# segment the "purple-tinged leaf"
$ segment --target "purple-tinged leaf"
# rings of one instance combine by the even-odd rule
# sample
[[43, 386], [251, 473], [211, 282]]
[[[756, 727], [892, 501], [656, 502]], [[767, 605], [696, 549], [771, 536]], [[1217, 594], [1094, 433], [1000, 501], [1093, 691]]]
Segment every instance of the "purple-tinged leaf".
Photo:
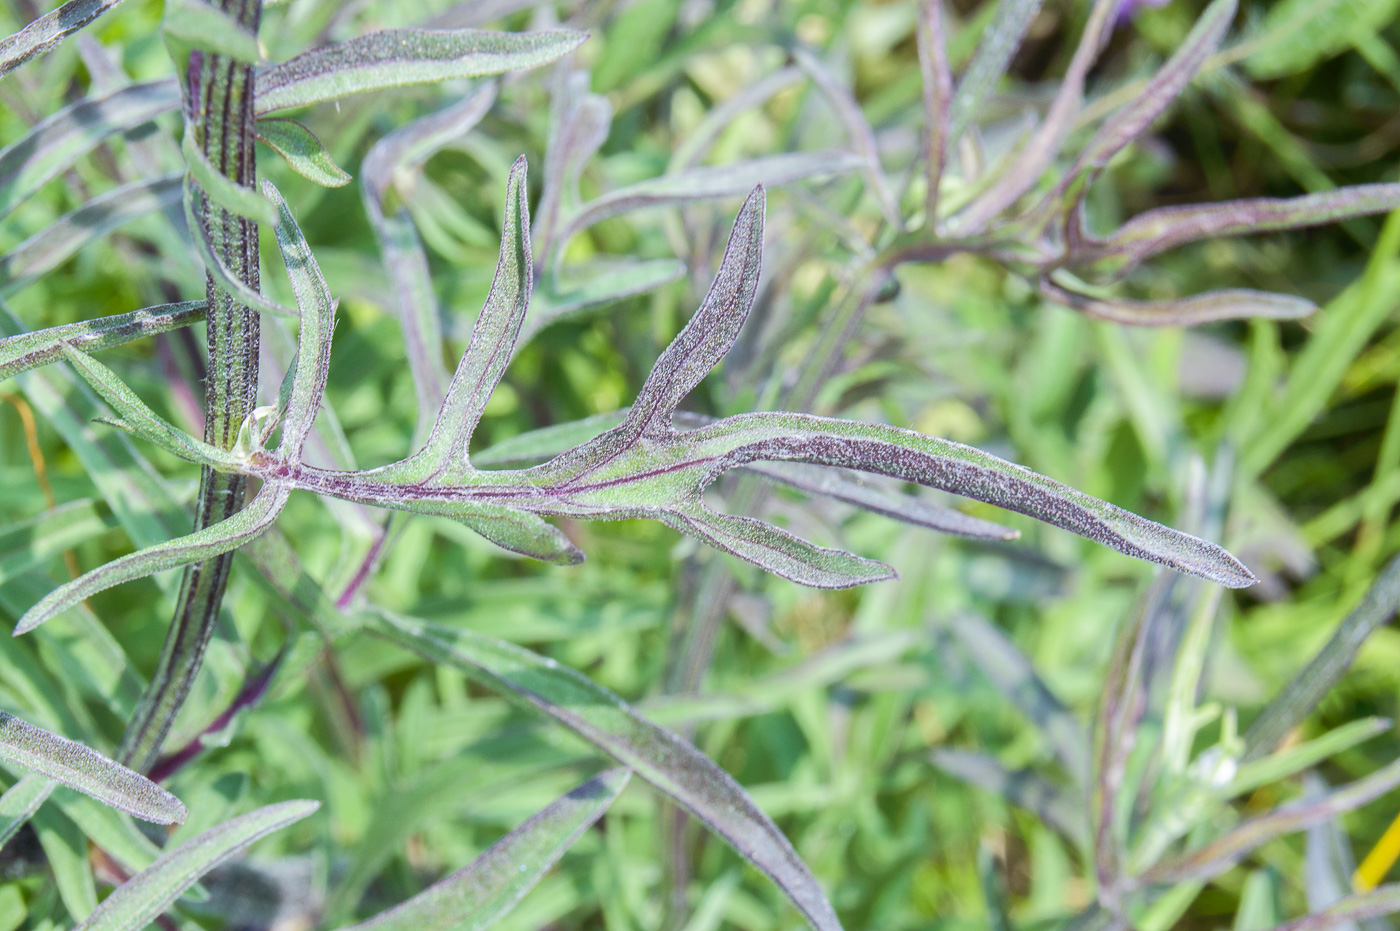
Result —
[[630, 770], [618, 767], [598, 775], [540, 811], [500, 840], [473, 862], [400, 905], [344, 931], [483, 931], [512, 909], [526, 893], [542, 879], [566, 851], [603, 815], [628, 782]]
[[184, 184], [183, 205], [187, 225], [190, 231], [193, 243], [204, 265], [206, 271], [219, 287], [245, 306], [258, 311], [286, 317], [297, 317], [297, 312], [278, 303], [247, 284], [220, 258], [211, 241], [208, 228], [199, 218], [204, 215], [206, 206], [204, 192], [187, 177]]
[[1090, 16], [1065, 76], [1048, 111], [1033, 135], [1011, 164], [991, 186], [958, 214], [956, 221], [958, 231], [965, 234], [979, 231], [1033, 188], [1060, 150], [1082, 105], [1085, 80], [1111, 34], [1118, 9], [1125, 0], [1095, 0]]
[[687, 741], [645, 719], [621, 699], [578, 672], [515, 645], [491, 639], [471, 631], [433, 627], [414, 620], [387, 616], [368, 618], [376, 632], [435, 663], [453, 666], [485, 685], [559, 723], [623, 764], [706, 824], [778, 885], [817, 931], [837, 931], [841, 925], [816, 880], [776, 825], [758, 808], [738, 783]]
[[1400, 607], [1400, 557], [1395, 557], [1384, 567], [1359, 604], [1338, 626], [1331, 637], [1308, 664], [1269, 704], [1246, 732], [1244, 761], [1252, 761], [1270, 754], [1291, 730], [1303, 722], [1341, 679], [1372, 632], [1392, 620]]
[[1010, 771], [994, 758], [985, 754], [950, 748], [939, 748], [930, 752], [930, 760], [938, 768], [971, 786], [998, 794], [1011, 804], [1034, 813], [1063, 836], [1080, 845], [1086, 841], [1086, 831], [1082, 807], [1077, 799], [1055, 787], [1040, 775], [1030, 770]]
[[537, 515], [528, 511], [487, 502], [441, 500], [418, 498], [409, 493], [386, 496], [381, 489], [368, 489], [365, 498], [355, 498], [352, 493], [344, 495], [350, 499], [424, 515], [443, 517], [460, 522], [496, 545], [508, 551], [557, 565], [576, 565], [584, 561], [584, 555], [567, 536]]
[[82, 29], [120, 3], [122, 0], [70, 0], [58, 8], [35, 19], [18, 32], [0, 41], [0, 76], [7, 74], [24, 63], [51, 50], [69, 36]]
[[131, 221], [155, 212], [172, 203], [179, 197], [181, 176], [177, 174], [135, 182], [116, 188], [94, 198], [19, 244], [0, 258], [0, 294], [12, 294], [56, 268], [83, 247]]
[[738, 557], [782, 578], [814, 588], [841, 589], [895, 578], [899, 575], [888, 565], [838, 550], [816, 546], [766, 522], [752, 518], [718, 513], [697, 501], [689, 507], [670, 510], [662, 519], [679, 530], [693, 535], [722, 551]]
[[1190, 326], [1235, 319], [1297, 319], [1308, 316], [1316, 310], [1316, 305], [1304, 298], [1246, 289], [1225, 289], [1173, 300], [1139, 301], [1123, 298], [1095, 297], [1072, 290], [1043, 277], [1040, 282], [1041, 295], [1049, 301], [1072, 309], [1092, 318], [1131, 326]]
[[166, 852], [148, 868], [117, 887], [75, 931], [138, 931], [156, 920], [188, 889], [204, 875], [264, 836], [304, 818], [318, 809], [320, 802], [299, 800], [270, 805], [223, 823]]
[[448, 390], [448, 374], [443, 361], [443, 341], [439, 307], [430, 279], [427, 258], [408, 210], [400, 206], [391, 216], [384, 213], [384, 199], [399, 174], [416, 169], [441, 147], [470, 131], [488, 111], [496, 98], [495, 84], [485, 84], [457, 103], [404, 126], [380, 140], [370, 151], [362, 164], [362, 192], [369, 219], [379, 241], [386, 268], [393, 283], [394, 298], [419, 408], [417, 437], [421, 440], [429, 427], [431, 415], [439, 409]]
[[1247, 820], [1210, 843], [1177, 858], [1159, 864], [1144, 872], [1137, 880], [1143, 884], [1175, 883], [1193, 880], [1209, 880], [1232, 867], [1257, 847], [1273, 839], [1302, 830], [1360, 807], [1400, 786], [1400, 759], [1362, 779], [1358, 780], [1319, 799], [1305, 799], [1285, 805]]
[[557, 59], [578, 47], [588, 36], [582, 32], [562, 31], [516, 34], [471, 30], [391, 29], [307, 52], [257, 75], [256, 108], [258, 115], [335, 99], [362, 92], [459, 78], [480, 77], [537, 67]]
[[912, 525], [950, 534], [976, 539], [1007, 541], [1019, 539], [1019, 531], [948, 508], [935, 505], [917, 497], [884, 489], [871, 484], [859, 473], [804, 463], [781, 462], [752, 463], [743, 469], [810, 494], [829, 498]]
[[62, 346], [62, 352], [78, 373], [113, 409], [120, 419], [113, 424], [163, 448], [181, 458], [224, 471], [237, 471], [242, 465], [234, 455], [187, 434], [161, 417], [148, 406], [108, 368], [91, 357], [70, 346]]
[[806, 179], [821, 179], [860, 170], [865, 161], [853, 153], [830, 151], [817, 153], [789, 153], [725, 165], [701, 167], [641, 182], [609, 193], [590, 202], [563, 223], [557, 242], [557, 250], [561, 250], [573, 235], [602, 220], [633, 210], [677, 206], [689, 203], [735, 197], [748, 193], [757, 185], [775, 187]]
[[15, 635], [26, 633], [65, 610], [78, 604], [95, 594], [121, 583], [205, 560], [236, 549], [265, 532], [273, 523], [285, 504], [290, 492], [289, 486], [265, 485], [252, 502], [230, 518], [188, 535], [153, 545], [113, 561], [59, 587], [27, 611], [19, 620], [14, 631]]
[[1067, 176], [1070, 181], [1081, 185], [1075, 199], [1082, 198], [1083, 191], [1116, 154], [1147, 130], [1182, 92], [1223, 38], [1236, 11], [1237, 0], [1212, 0], [1187, 37], [1139, 95], [1121, 111], [1106, 121], [1088, 144]]
[[108, 805], [151, 822], [169, 824], [183, 822], [187, 814], [185, 807], [178, 799], [143, 776], [81, 744], [37, 727], [4, 712], [0, 712], [0, 761], [34, 772], [67, 785]]
[[178, 107], [180, 99], [179, 84], [168, 78], [122, 88], [102, 96], [84, 98], [47, 117], [17, 141], [0, 151], [0, 220], [10, 214], [17, 206], [107, 138], [139, 126]]
[[1036, 672], [1030, 661], [999, 629], [976, 615], [963, 613], [947, 624], [977, 665], [996, 687], [1043, 735], [1068, 773], [1081, 785], [1087, 785], [1091, 745], [1083, 726], [1068, 708], [1054, 695]]
[[197, 49], [249, 64], [257, 64], [263, 59], [255, 30], [250, 30], [227, 12], [202, 0], [171, 0], [165, 4], [161, 29], [168, 46], [172, 48]]
[[946, 167], [950, 142], [950, 114], [953, 91], [951, 68], [948, 57], [942, 5], [942, 0], [919, 0], [916, 34], [918, 55], [921, 70], [925, 125], [923, 158], [926, 166], [925, 229], [931, 232], [936, 231], [941, 182]]
[[590, 75], [586, 72], [560, 73], [551, 102], [551, 123], [547, 144], [543, 187], [531, 236], [538, 261], [542, 267], [547, 264], [552, 250], [561, 207], [566, 197], [574, 204], [578, 201], [577, 183], [584, 166], [606, 139], [613, 115], [611, 102], [604, 96], [589, 92]]
[[1272, 931], [1327, 931], [1360, 922], [1379, 918], [1400, 912], [1400, 884], [1391, 884], [1344, 898], [1327, 908], [1291, 922], [1276, 926]]
[[161, 305], [121, 314], [0, 338], [0, 381], [33, 368], [51, 363], [62, 357], [64, 343], [87, 353], [119, 345], [148, 336], [188, 326], [205, 318], [206, 302], [201, 300]]
[[284, 198], [270, 181], [262, 180], [263, 194], [276, 210], [275, 235], [291, 282], [301, 321], [296, 359], [287, 374], [288, 384], [284, 386], [286, 412], [278, 455], [285, 462], [299, 462], [305, 442], [311, 431], [322, 400], [329, 370], [331, 345], [337, 302], [333, 298], [314, 256]]
[[451, 382], [437, 420], [423, 449], [406, 464], [409, 473], [424, 477], [436, 475], [451, 463], [466, 463], [470, 439], [490, 397], [508, 365], [528, 307], [533, 280], [529, 235], [530, 226], [526, 186], [527, 165], [523, 156], [512, 167], [507, 186], [504, 229], [495, 277], [466, 349]]
[[1043, 0], [999, 0], [996, 14], [986, 30], [970, 64], [959, 82], [950, 107], [950, 142], [956, 142], [984, 104], [988, 96], [1004, 76], [1015, 54], [1041, 6]]
[[807, 51], [799, 48], [794, 53], [795, 61], [806, 71], [818, 88], [827, 99], [839, 120], [844, 126], [854, 148], [866, 162], [865, 171], [870, 188], [887, 223], [898, 232], [904, 229], [898, 201], [884, 171], [873, 129], [850, 90], [835, 77], [823, 62]]
[[1122, 274], [1149, 257], [1194, 241], [1301, 228], [1333, 223], [1355, 217], [1388, 212], [1400, 207], [1400, 183], [1359, 185], [1291, 198], [1259, 198], [1220, 203], [1160, 208], [1135, 216], [1107, 237], [1090, 239], [1082, 251], [1077, 250], [1072, 260], [1076, 266], [1106, 260], [1124, 264], [1117, 274]]
[[299, 122], [289, 119], [266, 118], [256, 121], [257, 138], [280, 155], [295, 172], [319, 185], [332, 188], [343, 186], [351, 181], [351, 176], [338, 166], [315, 134]]

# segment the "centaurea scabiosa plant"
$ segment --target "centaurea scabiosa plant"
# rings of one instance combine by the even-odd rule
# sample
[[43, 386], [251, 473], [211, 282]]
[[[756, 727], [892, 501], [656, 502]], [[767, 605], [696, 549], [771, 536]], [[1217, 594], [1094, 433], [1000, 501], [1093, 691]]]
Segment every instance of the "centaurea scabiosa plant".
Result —
[[[1121, 552], [1230, 588], [1251, 586], [1255, 575], [1221, 546], [1156, 523], [981, 450], [899, 427], [807, 413], [860, 313], [890, 293], [898, 266], [971, 251], [1030, 277], [1048, 297], [1121, 322], [1192, 323], [1232, 316], [1297, 315], [1300, 301], [1229, 292], [1166, 307], [1132, 305], [1088, 288], [1082, 275], [1122, 276], [1134, 264], [1190, 239], [1335, 220], [1394, 206], [1395, 186], [1354, 189], [1310, 199], [1153, 211], [1102, 237], [1087, 228], [1084, 192], [1184, 89], [1226, 30], [1235, 6], [1218, 1], [1143, 94], [1108, 120], [1064, 172], [1055, 162], [1083, 103], [1084, 82], [1119, 6], [1096, 2], [1064, 86], [1037, 129], [1005, 161], [958, 181], [948, 176], [954, 151], [1040, 5], [1006, 1], [960, 83], [953, 85], [937, 2], [919, 4], [919, 45], [925, 72], [925, 145], [902, 193], [888, 176], [879, 141], [853, 97], [810, 49], [796, 49], [790, 69], [752, 89], [751, 103], [807, 73], [847, 130], [851, 151], [787, 153], [734, 166], [696, 167], [706, 143], [676, 155], [677, 172], [581, 201], [578, 177], [606, 139], [612, 108], [567, 57], [585, 37], [565, 29], [516, 34], [440, 29], [387, 29], [265, 66], [257, 34], [261, 3], [187, 1], [167, 7], [162, 34], [177, 74], [71, 103], [0, 155], [0, 211], [13, 209], [95, 147], [178, 107], [184, 120], [176, 167], [132, 179], [14, 248], [0, 269], [6, 294], [36, 280], [124, 220], [164, 211], [163, 235], [199, 259], [205, 296], [30, 333], [4, 318], [0, 376], [30, 378], [39, 367], [62, 362], [113, 412], [99, 427], [70, 427], [64, 439], [78, 446], [92, 429], [136, 458], [128, 436], [201, 467], [191, 532], [131, 534], [136, 550], [74, 578], [18, 612], [17, 633], [43, 639], [60, 615], [87, 617], [87, 600], [116, 585], [172, 569], [185, 569], [158, 670], [140, 701], [111, 708], [131, 723], [115, 762], [82, 745], [8, 717], [0, 757], [35, 773], [2, 797], [13, 828], [39, 809], [57, 781], [135, 816], [167, 824], [187, 816], [183, 805], [138, 772], [163, 781], [191, 761], [295, 663], [282, 656], [249, 678], [226, 713], [184, 749], [162, 758], [162, 745], [211, 646], [234, 553], [245, 553], [286, 610], [310, 624], [316, 648], [370, 632], [565, 728], [617, 764], [561, 796], [459, 871], [364, 928], [484, 927], [510, 907], [617, 798], [633, 772], [698, 819], [777, 884], [814, 928], [841, 927], [821, 884], [774, 823], [727, 772], [679, 733], [662, 728], [592, 679], [507, 641], [405, 616], [369, 599], [362, 584], [398, 527], [374, 511], [445, 518], [513, 553], [568, 566], [585, 556], [567, 529], [576, 520], [653, 519], [780, 577], [815, 588], [840, 589], [893, 578], [893, 568], [844, 550], [822, 547], [759, 517], [754, 497], [731, 495], [729, 513], [704, 496], [729, 471], [849, 503], [937, 530], [993, 541], [1015, 536], [992, 522], [863, 485], [852, 474], [876, 474], [1019, 512]], [[477, 82], [450, 106], [388, 134], [369, 150], [358, 173], [364, 205], [389, 278], [419, 415], [410, 454], [387, 464], [360, 469], [336, 448], [326, 391], [339, 303], [288, 203], [269, 180], [256, 185], [255, 142], [264, 144], [304, 178], [332, 189], [352, 180], [309, 129], [283, 112], [377, 89], [501, 74], [558, 61], [545, 178], [532, 222], [524, 158], [508, 168], [496, 274], [453, 375], [445, 364], [443, 322], [417, 220], [441, 217], [443, 192], [420, 170], [429, 156], [467, 135], [492, 110], [505, 83]], [[744, 198], [715, 272], [703, 249], [689, 259], [699, 307], [657, 360], [628, 408], [473, 453], [473, 438], [520, 344], [556, 320], [670, 283], [687, 270], [674, 260], [566, 262], [569, 242], [597, 223], [635, 209]], [[763, 275], [765, 187], [851, 175], [863, 178], [879, 221], [844, 238], [860, 255], [822, 343], [774, 409], [711, 417], [681, 408], [712, 370], [743, 379], [745, 323], [790, 275]], [[312, 814], [314, 803], [283, 802], [223, 822], [162, 852], [83, 809], [120, 885], [98, 908], [71, 908], [86, 927], [138, 927], [159, 917], [199, 880], [261, 836]], [[93, 353], [203, 321], [208, 337], [202, 437], [167, 420]], [[370, 526], [371, 544], [350, 584], [329, 598], [300, 566], [276, 523], [297, 492], [311, 492]], [[115, 5], [76, 0], [3, 46], [8, 71]], [[256, 247], [261, 226], [273, 231], [295, 302], [287, 307], [263, 291]], [[263, 337], [284, 337], [298, 333], [277, 392], [259, 395]], [[373, 871], [357, 865], [329, 915], [348, 924]], [[1115, 915], [1137, 875], [1103, 872], [1105, 907]]]

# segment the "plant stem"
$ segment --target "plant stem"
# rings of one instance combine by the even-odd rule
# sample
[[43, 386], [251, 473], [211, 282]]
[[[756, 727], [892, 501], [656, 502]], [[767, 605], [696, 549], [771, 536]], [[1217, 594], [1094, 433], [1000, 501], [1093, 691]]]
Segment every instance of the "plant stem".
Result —
[[[118, 759], [140, 772], [150, 769], [199, 669], [219, 614], [234, 553], [229, 553], [186, 569], [175, 614], [156, 670], [124, 737]], [[204, 154], [225, 176], [248, 188], [255, 184], [253, 67], [222, 56], [197, 52], [190, 56], [186, 132], [193, 131]], [[235, 301], [210, 278], [206, 280], [208, 363], [205, 404], [205, 441], [226, 450], [232, 448], [243, 420], [255, 406], [258, 377], [259, 323], [257, 313]], [[207, 225], [216, 254], [250, 287], [259, 288], [257, 224], [228, 212], [206, 198], [199, 220]], [[203, 469], [195, 515], [196, 531], [228, 518], [243, 506], [246, 478]], [[260, 22], [262, 0], [220, 0], [215, 4], [254, 34]]]

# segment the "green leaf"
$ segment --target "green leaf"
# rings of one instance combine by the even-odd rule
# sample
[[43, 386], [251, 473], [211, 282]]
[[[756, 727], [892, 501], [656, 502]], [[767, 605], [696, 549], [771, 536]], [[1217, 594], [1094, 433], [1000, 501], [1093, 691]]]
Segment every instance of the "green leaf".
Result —
[[616, 696], [580, 673], [524, 649], [468, 631], [437, 628], [406, 618], [375, 615], [366, 618], [372, 630], [433, 662], [454, 667], [534, 711], [555, 720], [628, 767], [706, 824], [779, 885], [817, 931], [834, 931], [841, 927], [820, 886], [782, 833], [729, 775], [678, 735], [652, 724]]
[[32, 21], [19, 32], [0, 40], [0, 77], [33, 58], [47, 53], [70, 35], [80, 30], [119, 4], [122, 0], [70, 0], [58, 8]]
[[50, 363], [62, 357], [65, 344], [81, 351], [90, 352], [108, 348], [148, 336], [188, 326], [205, 318], [206, 301], [200, 300], [161, 305], [121, 314], [0, 338], [0, 381], [32, 368]]
[[144, 777], [81, 744], [29, 724], [4, 712], [0, 712], [0, 760], [58, 781], [113, 807], [149, 821], [162, 824], [181, 823], [187, 814], [179, 800]]
[[190, 173], [195, 181], [212, 202], [237, 215], [270, 225], [276, 221], [276, 210], [268, 200], [255, 190], [240, 185], [215, 168], [198, 146], [192, 128], [187, 124], [182, 141], [182, 152]]
[[1345, 926], [1354, 927], [1356, 922], [1369, 922], [1400, 911], [1400, 884], [1390, 884], [1370, 891], [1349, 896], [1326, 908], [1302, 918], [1278, 926], [1271, 931], [1324, 931]]
[[391, 29], [311, 51], [262, 72], [257, 78], [256, 105], [258, 115], [335, 99], [362, 92], [460, 78], [487, 76], [532, 68], [554, 61], [581, 45], [587, 34], [563, 30], [518, 34], [470, 30]]
[[97, 593], [118, 584], [194, 563], [234, 550], [265, 532], [273, 523], [285, 504], [291, 490], [285, 486], [265, 484], [254, 500], [232, 517], [186, 536], [156, 544], [115, 560], [61, 586], [35, 605], [21, 617], [15, 628], [16, 635], [28, 632], [51, 618]]
[[1334, 756], [1389, 729], [1392, 722], [1383, 718], [1364, 718], [1341, 725], [1316, 738], [1265, 757], [1245, 763], [1239, 767], [1234, 778], [1224, 790], [1228, 797], [1238, 796], [1294, 775]]
[[121, 419], [116, 424], [184, 459], [226, 471], [236, 471], [241, 465], [236, 456], [193, 437], [168, 422], [149, 407], [106, 366], [75, 348], [65, 345], [62, 352], [86, 382], [105, 399]]
[[32, 816], [49, 796], [58, 783], [42, 775], [32, 773], [26, 775], [0, 795], [0, 848], [4, 845]]
[[257, 137], [281, 156], [296, 173], [320, 185], [331, 188], [340, 187], [351, 182], [351, 176], [338, 166], [318, 138], [307, 128], [295, 120], [267, 118], [256, 121]]
[[71, 918], [79, 921], [88, 917], [97, 906], [96, 885], [87, 849], [87, 840], [73, 822], [51, 806], [36, 812], [33, 819], [33, 826], [51, 871], [61, 899]]
[[480, 931], [491, 926], [544, 877], [569, 847], [604, 813], [625, 787], [631, 771], [620, 767], [600, 774], [548, 806], [503, 838], [473, 862], [399, 906], [345, 931]]
[[18, 140], [0, 151], [0, 220], [9, 214], [21, 203], [99, 144], [112, 136], [133, 129], [179, 106], [179, 84], [166, 78], [122, 88], [102, 96], [83, 98], [46, 118]]
[[175, 900], [202, 876], [262, 837], [304, 818], [319, 809], [319, 801], [290, 801], [267, 806], [222, 824], [203, 833], [163, 855], [150, 867], [121, 885], [74, 931], [138, 931], [164, 913]]
[[999, 0], [995, 17], [988, 26], [970, 64], [958, 84], [950, 106], [950, 141], [956, 142], [984, 104], [988, 96], [1005, 74], [1015, 54], [1044, 0]]
[[165, 8], [162, 30], [169, 36], [202, 51], [210, 52], [255, 65], [263, 59], [257, 38], [228, 13], [201, 0], [172, 0]]
[[1258, 28], [1258, 35], [1249, 41], [1250, 52], [1244, 63], [1245, 70], [1255, 79], [1272, 80], [1309, 70], [1319, 62], [1345, 51], [1359, 37], [1373, 35], [1393, 21], [1400, 6], [1398, 0], [1281, 0], [1269, 6]]
[[[221, 288], [247, 307], [263, 312], [286, 317], [298, 317], [297, 312], [272, 300], [246, 284], [231, 270], [214, 249], [207, 226], [200, 219], [207, 203], [203, 189], [186, 176], [184, 180], [183, 203], [186, 220], [194, 244], [207, 272]], [[259, 195], [260, 199], [273, 206]]]

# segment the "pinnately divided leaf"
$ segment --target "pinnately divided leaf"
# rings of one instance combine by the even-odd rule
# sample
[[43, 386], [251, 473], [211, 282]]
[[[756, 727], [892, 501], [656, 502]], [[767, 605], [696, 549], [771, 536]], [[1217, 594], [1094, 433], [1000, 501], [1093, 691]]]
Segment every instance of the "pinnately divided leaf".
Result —
[[546, 807], [503, 838], [469, 865], [447, 877], [402, 904], [345, 931], [484, 931], [512, 908], [529, 889], [536, 885], [575, 841], [606, 811], [627, 784], [631, 772], [623, 767], [603, 772]]
[[340, 98], [360, 92], [459, 78], [478, 77], [532, 68], [556, 60], [579, 46], [587, 34], [563, 30], [533, 33], [513, 34], [466, 29], [454, 30], [390, 29], [308, 52], [258, 74], [256, 102], [258, 115]]
[[289, 801], [268, 806], [218, 825], [163, 855], [148, 868], [118, 887], [75, 931], [138, 931], [159, 917], [188, 889], [204, 875], [260, 838], [306, 817], [319, 808], [319, 801]]
[[1236, 588], [1252, 585], [1256, 578], [1220, 546], [1170, 529], [976, 449], [889, 426], [786, 413], [758, 413], [735, 416], [682, 431], [673, 425], [678, 405], [729, 352], [753, 304], [761, 264], [764, 194], [756, 187], [741, 209], [713, 286], [692, 319], [660, 357], [637, 398], [619, 424], [540, 465], [516, 471], [477, 471], [466, 459], [472, 429], [511, 356], [525, 312], [529, 289], [528, 216], [523, 202], [524, 166], [519, 162], [512, 173], [508, 221], [496, 281], [427, 444], [413, 456], [377, 469], [348, 474], [252, 455], [246, 471], [264, 481], [371, 505], [458, 519], [512, 550], [564, 562], [577, 561], [577, 549], [540, 518], [547, 516], [604, 519], [643, 517], [661, 520], [784, 577], [815, 587], [847, 587], [892, 576], [890, 568], [848, 553], [818, 547], [754, 518], [719, 514], [702, 503], [702, 491], [727, 470], [763, 462], [798, 462], [879, 474], [968, 497], [1028, 515], [1126, 553]]
[[0, 712], [0, 761], [58, 781], [113, 807], [152, 822], [166, 824], [184, 822], [187, 812], [179, 800], [149, 780], [84, 745], [34, 726], [11, 715]]
[[433, 662], [451, 665], [566, 727], [623, 764], [696, 816], [778, 884], [817, 931], [836, 931], [841, 927], [822, 889], [784, 835], [729, 775], [678, 735], [650, 723], [619, 698], [580, 673], [516, 646], [464, 630], [438, 629], [410, 619], [384, 615], [370, 618], [372, 630]]

